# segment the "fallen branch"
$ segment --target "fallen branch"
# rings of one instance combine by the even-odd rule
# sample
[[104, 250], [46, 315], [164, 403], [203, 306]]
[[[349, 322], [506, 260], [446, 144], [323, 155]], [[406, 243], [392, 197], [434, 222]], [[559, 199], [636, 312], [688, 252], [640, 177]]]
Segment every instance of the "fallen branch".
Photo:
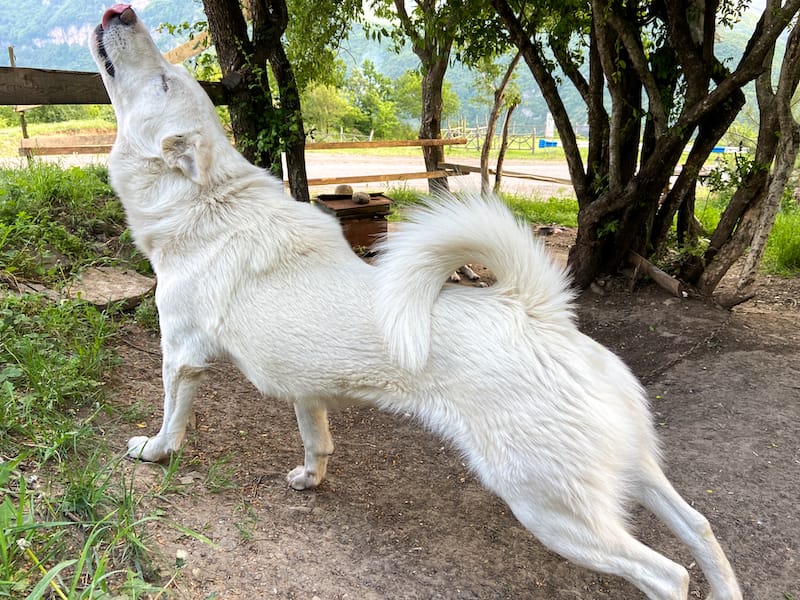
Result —
[[646, 275], [662, 288], [678, 298], [685, 298], [689, 295], [683, 288], [682, 284], [676, 279], [660, 269], [643, 257], [634, 252], [628, 252], [628, 260], [634, 267], [633, 279], [637, 280], [642, 272]]

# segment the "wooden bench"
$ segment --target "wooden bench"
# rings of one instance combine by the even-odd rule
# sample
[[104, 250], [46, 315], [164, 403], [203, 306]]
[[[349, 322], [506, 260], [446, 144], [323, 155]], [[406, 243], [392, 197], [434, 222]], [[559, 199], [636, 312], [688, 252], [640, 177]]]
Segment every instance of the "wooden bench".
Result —
[[34, 156], [80, 154], [109, 154], [117, 133], [108, 133], [106, 134], [84, 134], [66, 135], [38, 136], [30, 138], [23, 138], [20, 143], [19, 154], [28, 157]]

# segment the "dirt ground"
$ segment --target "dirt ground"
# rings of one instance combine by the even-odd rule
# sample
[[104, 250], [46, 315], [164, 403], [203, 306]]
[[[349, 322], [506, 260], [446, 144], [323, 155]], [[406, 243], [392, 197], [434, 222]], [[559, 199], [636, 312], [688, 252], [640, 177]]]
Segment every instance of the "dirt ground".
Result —
[[[162, 585], [174, 571], [177, 552], [186, 552], [185, 565], [168, 587], [177, 599], [358, 599], [451, 598], [510, 599], [641, 598], [641, 594], [626, 582], [577, 567], [548, 551], [516, 522], [505, 505], [482, 488], [454, 450], [409, 420], [362, 407], [331, 414], [336, 449], [327, 481], [316, 491], [298, 492], [288, 489], [284, 474], [302, 460], [302, 449], [291, 406], [260, 398], [251, 385], [227, 365], [215, 365], [196, 402], [197, 428], [190, 434], [171, 491], [142, 508], [164, 510], [165, 521], [152, 526], [151, 547]], [[800, 280], [763, 279], [756, 299], [729, 312], [694, 299], [678, 300], [653, 287], [630, 288], [621, 278], [583, 295], [578, 304], [581, 329], [621, 355], [646, 385], [663, 442], [668, 475], [687, 500], [706, 515], [738, 574], [746, 599], [800, 599], [800, 514], [797, 503], [800, 486]], [[124, 331], [117, 347], [122, 360], [111, 380], [115, 404], [142, 406], [145, 414], [141, 423], [117, 425], [106, 432], [113, 446], [122, 449], [128, 436], [157, 430], [161, 417], [160, 361], [157, 335], [132, 326]], [[688, 551], [649, 514], [637, 509], [633, 521], [638, 538], [690, 569], [692, 598], [706, 598], [708, 588]], [[163, 466], [125, 463], [141, 491], [163, 482]], [[556, 253], [563, 255], [569, 240], [569, 232], [547, 238]], [[170, 521], [203, 534], [213, 545], [181, 533]]]

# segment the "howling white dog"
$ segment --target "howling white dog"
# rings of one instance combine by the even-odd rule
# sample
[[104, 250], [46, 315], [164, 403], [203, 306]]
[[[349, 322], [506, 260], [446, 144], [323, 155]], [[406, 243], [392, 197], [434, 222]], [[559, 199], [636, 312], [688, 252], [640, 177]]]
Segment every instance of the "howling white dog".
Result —
[[[367, 403], [393, 412], [410, 413], [459, 448], [484, 485], [507, 502], [516, 517], [546, 546], [580, 565], [626, 578], [652, 599], [686, 599], [689, 581], [687, 570], [637, 541], [626, 526], [627, 504], [637, 501], [658, 516], [691, 549], [717, 600], [742, 598], [736, 578], [706, 519], [678, 496], [659, 466], [659, 450], [646, 399], [637, 380], [616, 356], [577, 330], [568, 280], [522, 223], [518, 224], [499, 201], [476, 198], [434, 200], [384, 243], [376, 266], [365, 264], [351, 252], [335, 219], [311, 205], [295, 202], [283, 192], [282, 183], [249, 163], [232, 148], [206, 94], [188, 72], [163, 60], [147, 30], [127, 4], [108, 9], [92, 36], [91, 48], [116, 112], [119, 130], [109, 161], [111, 183], [123, 202], [137, 246], [148, 256], [158, 277], [156, 297], [162, 334], [164, 401], [163, 426], [154, 437], [133, 437], [129, 443], [129, 455], [150, 461], [162, 460], [182, 444], [194, 394], [209, 361], [223, 357], [233, 362], [266, 397], [293, 403], [305, 450], [304, 464], [289, 472], [288, 483], [298, 491], [321, 483], [333, 448], [325, 410], [344, 404]], [[486, 265], [497, 275], [497, 285], [484, 289], [444, 285], [449, 273], [472, 260]], [[359, 306], [350, 313], [329, 310], [333, 306]]]

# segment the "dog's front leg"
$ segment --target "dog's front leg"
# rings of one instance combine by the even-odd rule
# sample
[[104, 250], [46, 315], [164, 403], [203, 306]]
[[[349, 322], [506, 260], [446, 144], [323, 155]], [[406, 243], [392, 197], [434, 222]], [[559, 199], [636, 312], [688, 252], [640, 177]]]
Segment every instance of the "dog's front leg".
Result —
[[128, 443], [128, 456], [142, 460], [155, 462], [165, 459], [172, 453], [178, 450], [184, 438], [187, 424], [191, 413], [192, 401], [205, 369], [200, 367], [176, 363], [165, 356], [162, 368], [164, 391], [164, 413], [161, 429], [155, 437], [139, 436], [131, 438]]
[[294, 406], [299, 429], [304, 446], [305, 452], [304, 464], [293, 469], [287, 476], [288, 483], [293, 489], [301, 490], [315, 487], [321, 483], [325, 476], [329, 457], [333, 452], [334, 448], [329, 429], [326, 409], [318, 406], [311, 407], [296, 403]]

